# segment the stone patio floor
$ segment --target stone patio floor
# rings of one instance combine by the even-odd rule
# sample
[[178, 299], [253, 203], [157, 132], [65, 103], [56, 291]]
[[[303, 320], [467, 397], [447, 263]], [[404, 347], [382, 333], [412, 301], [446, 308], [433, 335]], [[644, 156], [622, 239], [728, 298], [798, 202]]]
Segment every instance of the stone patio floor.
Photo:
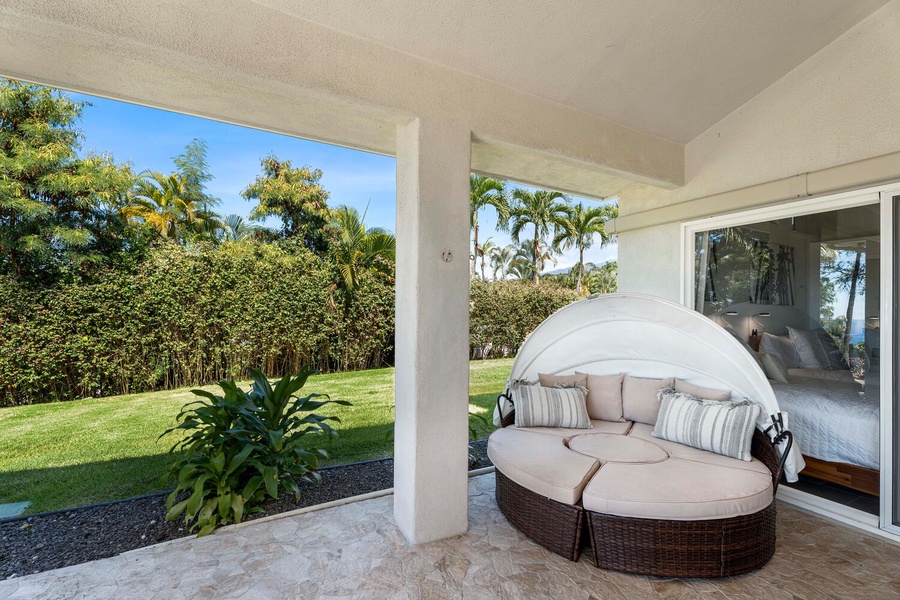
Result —
[[494, 474], [470, 479], [470, 529], [466, 535], [410, 548], [392, 521], [392, 495], [309, 513], [231, 528], [202, 539], [186, 538], [132, 551], [116, 557], [0, 582], [0, 600], [45, 598], [86, 599], [115, 598], [141, 599], [220, 598], [266, 599], [313, 598], [554, 598], [577, 599], [699, 598], [710, 599], [740, 598], [877, 599], [900, 598], [900, 547], [783, 504], [778, 507], [778, 550], [769, 564], [753, 574], [717, 580], [676, 580], [634, 576], [595, 569], [585, 554], [578, 563], [569, 562], [530, 542], [509, 526], [493, 501]]

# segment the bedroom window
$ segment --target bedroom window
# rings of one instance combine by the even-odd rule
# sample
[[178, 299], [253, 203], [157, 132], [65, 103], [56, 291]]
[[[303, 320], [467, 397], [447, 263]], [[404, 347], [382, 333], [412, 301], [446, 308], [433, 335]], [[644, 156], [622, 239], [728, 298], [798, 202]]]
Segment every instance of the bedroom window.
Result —
[[758, 359], [769, 377], [783, 410], [787, 411], [807, 464], [799, 484], [801, 489], [875, 515], [879, 514], [880, 458], [880, 255], [880, 206], [877, 202], [828, 211], [779, 216], [779, 218], [706, 229], [688, 229], [693, 238], [693, 307], [728, 330]]

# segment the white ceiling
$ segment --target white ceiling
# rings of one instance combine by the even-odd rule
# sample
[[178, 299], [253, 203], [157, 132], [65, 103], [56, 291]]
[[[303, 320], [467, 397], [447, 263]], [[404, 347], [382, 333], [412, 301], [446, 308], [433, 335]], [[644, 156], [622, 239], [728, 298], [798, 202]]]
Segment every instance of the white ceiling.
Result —
[[546, 98], [674, 141], [690, 141], [887, 2], [884, 0], [463, 0], [426, 1], [418, 0], [253, 0], [289, 15], [370, 40], [390, 48]]

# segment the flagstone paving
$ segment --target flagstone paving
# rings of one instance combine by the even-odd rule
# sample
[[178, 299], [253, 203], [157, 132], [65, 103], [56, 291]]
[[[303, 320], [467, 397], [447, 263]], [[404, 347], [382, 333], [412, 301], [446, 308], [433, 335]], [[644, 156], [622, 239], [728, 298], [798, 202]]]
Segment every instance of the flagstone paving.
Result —
[[900, 547], [783, 504], [778, 506], [778, 550], [770, 563], [753, 574], [717, 580], [677, 580], [634, 576], [596, 569], [585, 554], [576, 564], [548, 552], [523, 537], [505, 521], [494, 500], [494, 475], [490, 474], [470, 479], [470, 525], [468, 534], [410, 548], [392, 521], [392, 496], [387, 496], [314, 512], [231, 528], [204, 538], [187, 538], [133, 551], [111, 558], [0, 582], [0, 600], [44, 598], [67, 599], [140, 598], [144, 599], [217, 598], [267, 599], [282, 598], [479, 598], [688, 598], [845, 599], [858, 598], [900, 599]]

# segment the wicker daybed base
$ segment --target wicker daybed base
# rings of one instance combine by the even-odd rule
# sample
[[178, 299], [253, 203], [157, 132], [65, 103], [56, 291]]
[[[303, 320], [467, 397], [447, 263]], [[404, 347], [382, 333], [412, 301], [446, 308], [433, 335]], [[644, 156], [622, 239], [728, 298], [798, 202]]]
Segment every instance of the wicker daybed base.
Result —
[[572, 561], [577, 561], [582, 550], [582, 542], [588, 537], [583, 535], [585, 524], [585, 510], [579, 505], [569, 505], [558, 502], [535, 493], [517, 484], [497, 470], [496, 475], [496, 500], [501, 511], [510, 523], [517, 529], [532, 540], [551, 551]]
[[[513, 526], [538, 544], [574, 562], [584, 547], [590, 547], [596, 567], [636, 574], [671, 577], [694, 577], [711, 578], [743, 574], [759, 568], [768, 562], [774, 554], [776, 537], [775, 524], [776, 512], [774, 500], [767, 508], [749, 515], [714, 520], [680, 521], [621, 517], [584, 510], [581, 505], [567, 505], [539, 495], [515, 483], [497, 469], [496, 474], [496, 498], [501, 511]], [[770, 469], [775, 490], [782, 474], [778, 453], [766, 435], [757, 430], [753, 437], [752, 454]], [[511, 424], [512, 415], [506, 415], [503, 425]], [[584, 535], [585, 525], [589, 534]]]

